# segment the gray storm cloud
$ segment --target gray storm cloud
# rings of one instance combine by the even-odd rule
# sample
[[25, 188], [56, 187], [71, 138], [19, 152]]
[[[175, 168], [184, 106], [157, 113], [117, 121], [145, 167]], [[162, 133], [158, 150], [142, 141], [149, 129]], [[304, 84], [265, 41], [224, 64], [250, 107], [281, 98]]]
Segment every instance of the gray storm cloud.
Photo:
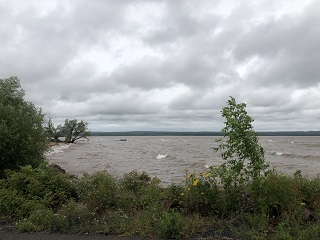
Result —
[[132, 1], [102, 0], [84, 1], [61, 1], [45, 0], [40, 2], [17, 0], [0, 0], [0, 78], [18, 76], [26, 93], [26, 98], [51, 114], [58, 124], [65, 118], [79, 118], [88, 121], [91, 130], [108, 131], [137, 130], [220, 130], [223, 121], [219, 112], [230, 96], [247, 103], [249, 114], [255, 118], [255, 125], [258, 130], [319, 130], [320, 104], [320, 72], [318, 66], [320, 59], [319, 1], [230, 1], [172, 1], [166, 0], [154, 1], [140, 0]]

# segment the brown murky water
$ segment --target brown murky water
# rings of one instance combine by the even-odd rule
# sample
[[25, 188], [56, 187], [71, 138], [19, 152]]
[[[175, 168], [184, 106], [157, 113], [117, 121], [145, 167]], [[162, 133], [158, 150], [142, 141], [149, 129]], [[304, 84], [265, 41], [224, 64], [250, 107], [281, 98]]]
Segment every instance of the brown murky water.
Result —
[[[159, 178], [164, 185], [181, 182], [185, 176], [185, 170], [200, 172], [206, 171], [207, 166], [220, 164], [224, 162], [218, 153], [214, 152], [213, 148], [218, 145], [214, 140], [218, 137], [202, 137], [170, 136], [160, 137], [156, 136], [148, 137], [143, 136], [139, 137], [91, 137], [89, 141], [81, 141], [75, 144], [55, 146], [50, 150], [52, 151], [46, 155], [49, 162], [58, 164], [68, 172], [73, 174], [80, 175], [87, 173], [91, 174], [98, 171], [105, 170], [116, 176], [121, 176], [125, 173], [135, 170], [140, 172], [145, 171], [151, 176]], [[304, 175], [315, 176], [320, 173], [320, 137], [260, 137], [260, 144], [264, 147], [267, 161], [278, 170], [288, 173], [293, 173], [297, 170], [301, 170]], [[118, 141], [121, 139], [127, 139], [127, 141]]]

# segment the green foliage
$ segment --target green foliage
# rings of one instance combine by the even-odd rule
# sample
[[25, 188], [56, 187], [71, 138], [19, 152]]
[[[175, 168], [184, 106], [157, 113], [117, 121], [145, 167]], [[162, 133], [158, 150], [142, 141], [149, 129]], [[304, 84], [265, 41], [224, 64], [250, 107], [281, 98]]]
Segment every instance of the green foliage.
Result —
[[268, 165], [265, 161], [264, 156], [264, 151], [258, 142], [258, 139], [252, 125], [253, 119], [247, 113], [246, 109], [246, 104], [244, 103], [237, 104], [234, 98], [232, 96], [228, 102], [228, 106], [224, 107], [221, 112], [223, 117], [226, 119], [225, 126], [222, 130], [226, 139], [226, 141], [221, 143], [217, 150], [221, 150], [221, 155], [227, 162], [226, 166], [228, 170], [227, 174], [231, 176], [225, 176], [226, 184], [232, 183], [235, 184], [239, 184], [251, 178], [256, 179], [262, 174], [268, 173]]
[[61, 132], [62, 134], [65, 138], [65, 142], [69, 143], [73, 143], [77, 140], [82, 139], [80, 138], [85, 138], [90, 135], [90, 132], [88, 130], [88, 123], [82, 120], [78, 122], [77, 118], [72, 120], [66, 119], [64, 124], [61, 128]]
[[303, 197], [302, 201], [312, 210], [316, 210], [320, 212], [320, 178], [319, 176], [315, 178], [311, 179], [305, 178], [301, 176], [295, 176], [300, 180], [301, 192], [301, 193]]
[[151, 180], [151, 178], [144, 172], [140, 174], [136, 171], [132, 171], [131, 173], [125, 174], [121, 181], [121, 184], [124, 189], [128, 191], [130, 191], [136, 194], [140, 192], [141, 190], [145, 188], [150, 184]]
[[[152, 205], [161, 201], [163, 194], [163, 190], [160, 186], [160, 181], [156, 178], [151, 178], [143, 171], [140, 175], [137, 171], [133, 171], [124, 175], [122, 179], [120, 179], [119, 184], [120, 189], [118, 195], [119, 199], [118, 203], [120, 208], [127, 209], [128, 214], [129, 212], [134, 211], [145, 209], [148, 208]], [[134, 208], [131, 206], [135, 206]]]
[[194, 174], [187, 175], [186, 182], [187, 189], [186, 196], [186, 202], [191, 209], [199, 213], [216, 214], [223, 216], [227, 213], [240, 211], [238, 209], [244, 209], [246, 204], [245, 198], [249, 193], [248, 184], [254, 181], [258, 186], [260, 181], [269, 171], [268, 166], [265, 162], [263, 148], [259, 145], [257, 136], [252, 126], [253, 119], [247, 113], [245, 109], [246, 105], [242, 103], [238, 105], [233, 97], [228, 102], [228, 106], [222, 109], [222, 116], [226, 119], [225, 126], [222, 130], [224, 137], [220, 142], [220, 144], [216, 151], [220, 150], [222, 158], [226, 160], [227, 162], [218, 166], [212, 166], [208, 172], [197, 176]]
[[305, 204], [303, 200], [301, 189], [301, 180], [297, 177], [288, 176], [284, 174], [269, 174], [260, 185], [256, 185], [253, 181], [252, 185], [251, 198], [252, 202], [255, 207], [254, 210], [266, 214], [273, 223], [284, 217], [288, 219], [300, 221], [302, 218], [302, 208], [304, 208]]
[[24, 219], [20, 222], [18, 224], [18, 230], [24, 232], [29, 231], [27, 232], [42, 231], [55, 231], [59, 232], [61, 231], [65, 231], [67, 227], [67, 220], [61, 216], [55, 213], [49, 209], [42, 209], [31, 213], [29, 217]]
[[308, 179], [299, 175], [291, 176], [275, 173], [260, 177], [259, 181], [255, 180], [249, 181], [240, 186], [235, 186], [225, 189], [211, 171], [201, 174], [187, 174], [186, 179], [186, 186], [176, 185], [165, 187], [160, 186], [158, 181], [152, 179], [145, 173], [132, 172], [117, 180], [105, 171], [76, 179], [53, 168], [42, 165], [34, 170], [29, 166], [23, 167], [18, 172], [8, 171], [5, 179], [0, 180], [0, 211], [1, 221], [13, 219], [17, 221], [17, 228], [21, 231], [53, 231], [74, 233], [107, 234], [147, 236], [156, 236], [164, 238], [181, 238], [193, 236], [220, 236], [259, 239], [315, 239], [319, 237], [320, 229], [317, 222], [305, 219], [304, 214], [305, 209], [313, 210], [313, 214], [316, 219], [319, 213], [318, 203], [320, 198], [318, 193], [319, 179]]
[[224, 187], [217, 175], [213, 175], [211, 170], [205, 173], [200, 173], [199, 175], [193, 174], [188, 174], [186, 178], [186, 191], [182, 194], [185, 199], [182, 201], [189, 211], [193, 213], [198, 213], [204, 216], [212, 216], [216, 215], [223, 218], [228, 217], [233, 214], [237, 214], [240, 210], [244, 210], [244, 201], [246, 189], [246, 185]]
[[82, 138], [86, 138], [91, 134], [88, 130], [88, 123], [83, 121], [83, 120], [79, 121], [76, 119], [71, 120], [67, 119], [65, 121], [64, 125], [59, 125], [55, 127], [52, 121], [51, 116], [49, 116], [46, 122], [46, 124], [45, 129], [47, 134], [50, 141], [59, 142], [60, 138], [64, 137], [64, 141], [68, 143], [73, 143], [78, 140]]
[[110, 175], [109, 173], [105, 172], [99, 172], [92, 175], [85, 175], [79, 179], [78, 184], [78, 190], [79, 196], [81, 201], [86, 203], [86, 205], [89, 209], [95, 213], [100, 216], [104, 214], [108, 211], [114, 209], [116, 206], [117, 200], [118, 184], [115, 178]]
[[47, 147], [47, 138], [43, 127], [44, 117], [40, 109], [36, 108], [33, 104], [24, 100], [24, 92], [20, 85], [20, 80], [16, 77], [11, 77], [6, 79], [0, 79], [0, 177], [3, 176], [5, 169], [17, 169], [21, 166], [29, 165], [38, 166], [43, 160], [43, 154]]
[[68, 231], [72, 232], [83, 233], [93, 233], [102, 228], [99, 228], [100, 223], [98, 219], [96, 218], [96, 214], [89, 209], [88, 207], [81, 203], [78, 203], [73, 200], [71, 200], [58, 211], [58, 215], [59, 215], [64, 219], [66, 220], [66, 226], [68, 230]]
[[[290, 176], [270, 170], [264, 158], [264, 152], [251, 125], [253, 119], [247, 115], [244, 104], [237, 104], [233, 97], [228, 102], [228, 106], [222, 109], [222, 116], [226, 118], [225, 126], [222, 130], [224, 137], [216, 150], [220, 150], [222, 156], [227, 162], [218, 166], [212, 166], [208, 172], [198, 174], [187, 174], [185, 191], [181, 195], [185, 198], [181, 201], [189, 213], [198, 213], [202, 215], [217, 216], [222, 219], [243, 219], [235, 225], [236, 232], [246, 237], [250, 236], [255, 239], [262, 239], [275, 237], [275, 239], [305, 239], [300, 236], [319, 236], [319, 230], [314, 223], [307, 224], [307, 221], [313, 221], [317, 218], [315, 213], [310, 213], [310, 209], [319, 213], [319, 203], [320, 183], [319, 179], [307, 179], [298, 174]], [[306, 217], [306, 212], [312, 215]], [[239, 224], [245, 230], [239, 229]]]
[[30, 166], [23, 166], [19, 172], [9, 171], [6, 172], [6, 179], [1, 180], [0, 191], [0, 213], [6, 215], [18, 218], [26, 217], [37, 209], [49, 208], [54, 210], [60, 207], [71, 199], [77, 198], [76, 190], [74, 184], [74, 180], [71, 176], [58, 172], [56, 169], [48, 167], [46, 165], [42, 165], [34, 169]]
[[156, 230], [157, 236], [168, 239], [179, 239], [185, 236], [182, 235], [185, 234], [184, 228], [186, 224], [187, 219], [185, 219], [183, 215], [182, 216], [179, 212], [173, 211], [169, 211], [171, 212], [164, 212], [162, 216], [158, 221], [156, 225]]
[[46, 122], [45, 130], [48, 135], [49, 140], [52, 141], [57, 142], [61, 141], [58, 139], [61, 137], [63, 137], [62, 129], [62, 125], [57, 125], [59, 126], [55, 127], [52, 121], [51, 117], [50, 115]]
[[158, 203], [153, 205], [149, 207], [151, 208], [146, 208], [142, 210], [138, 211], [136, 211], [134, 215], [131, 216], [130, 223], [130, 229], [127, 229], [127, 234], [129, 235], [146, 236], [144, 237], [155, 235], [155, 230], [157, 221], [162, 217], [162, 210]]
[[171, 185], [165, 188], [163, 192], [163, 199], [165, 199], [174, 206], [178, 209], [183, 209], [183, 207], [186, 207], [185, 196], [185, 189], [183, 185], [179, 184], [171, 184]]

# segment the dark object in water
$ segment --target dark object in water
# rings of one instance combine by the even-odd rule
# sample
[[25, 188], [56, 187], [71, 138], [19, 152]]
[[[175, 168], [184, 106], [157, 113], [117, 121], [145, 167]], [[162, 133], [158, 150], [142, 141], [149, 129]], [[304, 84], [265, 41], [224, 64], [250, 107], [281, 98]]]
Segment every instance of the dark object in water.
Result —
[[127, 141], [127, 139], [121, 139], [118, 141]]

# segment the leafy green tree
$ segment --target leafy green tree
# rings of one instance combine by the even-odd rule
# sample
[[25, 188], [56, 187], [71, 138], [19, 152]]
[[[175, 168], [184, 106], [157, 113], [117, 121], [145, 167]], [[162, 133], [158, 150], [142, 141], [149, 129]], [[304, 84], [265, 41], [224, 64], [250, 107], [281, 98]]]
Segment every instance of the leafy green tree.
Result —
[[55, 127], [52, 121], [52, 120], [51, 116], [49, 116], [46, 122], [46, 124], [45, 129], [48, 135], [49, 140], [52, 142], [60, 142], [60, 137], [63, 137], [63, 130], [62, 125], [57, 125], [59, 126]]
[[224, 133], [224, 137], [216, 150], [221, 150], [221, 155], [227, 162], [227, 167], [232, 173], [232, 178], [241, 180], [250, 178], [251, 179], [257, 179], [262, 174], [268, 172], [269, 165], [265, 162], [264, 150], [260, 144], [259, 145], [257, 134], [253, 129], [252, 122], [255, 120], [247, 114], [245, 103], [236, 103], [236, 100], [232, 96], [228, 102], [228, 106], [224, 107], [221, 112], [226, 121], [224, 122], [225, 126], [221, 131]]
[[69, 143], [73, 143], [77, 140], [82, 139], [80, 138], [85, 138], [90, 135], [90, 132], [88, 130], [88, 123], [83, 121], [84, 120], [79, 121], [76, 119], [71, 120], [67, 119], [66, 118], [64, 125], [63, 127], [62, 125], [62, 133], [65, 138], [65, 142]]
[[53, 127], [52, 138], [53, 138], [55, 142], [59, 142], [61, 140], [58, 138], [63, 137], [63, 126], [61, 125], [56, 126], [58, 127]]
[[26, 165], [38, 166], [43, 161], [44, 153], [47, 147], [47, 136], [43, 128], [44, 116], [39, 108], [37, 108], [30, 102], [24, 101], [24, 91], [21, 87], [19, 79], [16, 77], [11, 77], [6, 79], [0, 79], [0, 177], [2, 176], [5, 169], [17, 169], [21, 166]]

